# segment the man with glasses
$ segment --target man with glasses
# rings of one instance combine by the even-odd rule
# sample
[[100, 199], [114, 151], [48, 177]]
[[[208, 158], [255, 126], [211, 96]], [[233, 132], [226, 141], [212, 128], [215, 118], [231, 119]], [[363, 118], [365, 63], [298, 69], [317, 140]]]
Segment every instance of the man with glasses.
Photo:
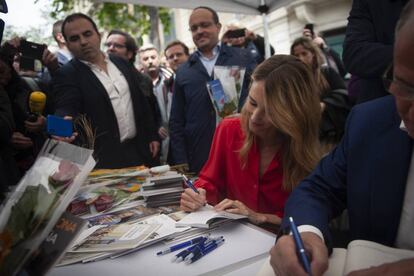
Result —
[[189, 20], [189, 25], [193, 40], [197, 48], [196, 52], [189, 56], [189, 60], [178, 68], [174, 86], [173, 101], [170, 120], [171, 150], [173, 164], [179, 164], [188, 163], [190, 171], [198, 173], [201, 169], [208, 157], [216, 125], [216, 115], [207, 88], [207, 83], [213, 79], [213, 69], [215, 65], [245, 67], [246, 71], [239, 104], [240, 109], [246, 97], [251, 74], [256, 64], [247, 50], [231, 47], [220, 43], [218, 38], [221, 27], [217, 13], [209, 7], [198, 7], [193, 10]]
[[125, 32], [117, 30], [111, 30], [108, 35], [104, 45], [108, 54], [112, 54], [123, 58], [129, 61], [132, 65], [134, 64], [138, 48], [135, 41], [132, 36]]
[[[340, 214], [346, 208], [348, 209], [351, 238], [368, 240], [399, 248], [414, 250], [414, 236], [412, 232], [414, 228], [414, 153], [414, 56], [412, 52], [414, 48], [414, 0], [411, 0], [404, 9], [397, 25], [393, 57], [394, 64], [393, 77], [389, 87], [391, 95], [356, 106], [350, 113], [345, 134], [343, 140], [333, 152], [323, 159], [311, 175], [299, 184], [290, 196], [285, 206], [285, 216], [283, 220], [281, 234], [289, 233], [288, 218], [293, 217], [299, 228], [306, 250], [310, 255], [312, 275], [322, 275], [328, 266], [328, 249], [332, 243], [328, 227], [329, 221]], [[271, 251], [271, 265], [277, 275], [307, 275], [301, 265], [296, 254], [295, 244], [291, 235], [279, 235], [277, 242]], [[414, 275], [414, 259], [408, 259], [360, 270], [358, 275]]]
[[[52, 80], [53, 91], [56, 98], [55, 106], [57, 115], [77, 117], [84, 114], [91, 124], [92, 130], [95, 134], [94, 141], [94, 152], [98, 168], [117, 168], [140, 165], [154, 166], [158, 163], [156, 159], [159, 149], [159, 144], [155, 126], [152, 116], [148, 116], [151, 112], [148, 104], [140, 90], [140, 84], [134, 67], [124, 59], [114, 56], [108, 56], [100, 50], [101, 37], [96, 25], [90, 17], [81, 13], [77, 13], [67, 16], [62, 26], [62, 32], [68, 48], [73, 55], [73, 59], [57, 71]], [[77, 141], [82, 144], [86, 141]]]

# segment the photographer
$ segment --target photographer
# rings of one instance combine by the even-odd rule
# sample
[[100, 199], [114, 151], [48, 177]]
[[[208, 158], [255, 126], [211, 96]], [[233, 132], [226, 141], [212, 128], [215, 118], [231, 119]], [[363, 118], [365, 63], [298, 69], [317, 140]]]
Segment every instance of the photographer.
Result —
[[[33, 75], [27, 76], [27, 72], [35, 70], [21, 70], [21, 58], [25, 53], [21, 51], [21, 45], [22, 39], [16, 37], [4, 43], [0, 49], [0, 57], [8, 68], [10, 72], [10, 78], [4, 82], [4, 88], [8, 95], [11, 104], [15, 125], [10, 141], [12, 148], [13, 146], [14, 155], [21, 173], [25, 172], [32, 164], [46, 137], [43, 131], [45, 127], [46, 120], [41, 111], [35, 116], [30, 114], [32, 110], [29, 105], [30, 96], [33, 91], [42, 90], [47, 94], [47, 86], [41, 82], [37, 75]], [[56, 70], [58, 67], [56, 58], [44, 45], [41, 49], [41, 58], [44, 64], [48, 66], [49, 70]], [[45, 113], [51, 108], [48, 106]], [[27, 64], [24, 64], [23, 69], [25, 69]]]
[[313, 40], [313, 42], [317, 45], [318, 45], [322, 52], [323, 56], [324, 57], [326, 66], [334, 70], [344, 79], [347, 73], [339, 54], [327, 45], [323, 38], [315, 33], [313, 28], [313, 24], [306, 24], [303, 30], [303, 37]]
[[[230, 46], [248, 49], [256, 63], [259, 64], [265, 60], [265, 44], [264, 39], [262, 36], [255, 34], [251, 31], [244, 28], [238, 28], [234, 26], [228, 26], [226, 31], [222, 37], [222, 42]], [[271, 45], [271, 55], [274, 55], [275, 52], [273, 47]]]

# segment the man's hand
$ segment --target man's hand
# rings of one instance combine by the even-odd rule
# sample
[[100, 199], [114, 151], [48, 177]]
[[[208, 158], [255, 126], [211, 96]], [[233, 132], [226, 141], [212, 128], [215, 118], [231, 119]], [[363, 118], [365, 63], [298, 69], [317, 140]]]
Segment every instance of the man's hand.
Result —
[[42, 56], [42, 62], [44, 66], [46, 66], [51, 73], [55, 72], [59, 67], [57, 56], [51, 52], [46, 48], [45, 49]]
[[[279, 238], [276, 244], [272, 248], [270, 252], [271, 257], [270, 262], [276, 275], [280, 276], [289, 275], [306, 276], [307, 274], [301, 264], [296, 253], [296, 248], [292, 235], [286, 235]], [[311, 270], [313, 276], [318, 276], [323, 274], [328, 269], [328, 251], [322, 239], [317, 235], [311, 232], [304, 232], [300, 234], [306, 250], [309, 255], [311, 262]]]
[[25, 127], [28, 132], [36, 133], [40, 132], [44, 130], [46, 125], [46, 118], [43, 116], [37, 116], [37, 120], [35, 122], [31, 122], [27, 120], [23, 123], [25, 123]]
[[151, 154], [152, 154], [152, 158], [155, 158], [159, 152], [160, 148], [160, 143], [157, 141], [153, 141], [151, 142], [150, 142], [149, 146]]
[[365, 269], [354, 271], [348, 274], [348, 276], [375, 276], [379, 275], [383, 276], [406, 275], [414, 275], [414, 259], [408, 259], [404, 260], [392, 263], [389, 263], [374, 267], [372, 267]]
[[27, 149], [33, 147], [33, 142], [30, 138], [23, 135], [22, 133], [18, 132], [14, 132], [12, 135], [11, 139], [11, 143], [14, 148], [19, 149]]
[[[52, 139], [57, 140], [62, 142], [71, 143], [75, 140], [78, 135], [78, 133], [74, 131], [70, 137], [64, 137], [52, 135], [51, 136]], [[74, 119], [70, 116], [64, 116], [64, 120], [71, 120]]]
[[198, 188], [199, 194], [195, 192], [192, 189], [188, 188], [184, 190], [184, 191], [181, 195], [180, 207], [182, 211], [190, 212], [195, 211], [203, 206], [207, 203], [206, 196], [206, 192], [203, 188]]
[[168, 133], [167, 129], [163, 128], [165, 127], [160, 127], [158, 131], [159, 136], [163, 139], [167, 138], [168, 137]]

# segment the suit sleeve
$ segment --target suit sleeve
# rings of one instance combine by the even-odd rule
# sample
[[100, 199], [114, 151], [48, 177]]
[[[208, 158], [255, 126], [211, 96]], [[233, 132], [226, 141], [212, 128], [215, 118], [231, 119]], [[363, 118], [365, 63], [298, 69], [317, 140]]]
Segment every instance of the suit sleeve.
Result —
[[[55, 105], [54, 103], [55, 114], [62, 117], [65, 116], [72, 116], [73, 118], [77, 116], [81, 110], [82, 104], [81, 92], [76, 84], [77, 82], [72, 78], [76, 78], [76, 73], [70, 74], [66, 73], [66, 71], [59, 69], [54, 75], [52, 81], [52, 96], [53, 94]], [[62, 69], [67, 69], [66, 67]]]
[[186, 103], [184, 90], [180, 83], [178, 77], [174, 84], [174, 88], [172, 104], [170, 116], [169, 126], [170, 134], [170, 145], [172, 164], [181, 164], [188, 163], [187, 155], [187, 151], [185, 137], [185, 126], [186, 122], [185, 115], [186, 109], [185, 105]]
[[224, 176], [227, 169], [231, 169], [226, 166], [226, 147], [227, 143], [225, 125], [221, 124], [216, 128], [213, 140], [208, 159], [206, 163], [200, 173], [199, 178], [196, 183], [195, 182], [196, 187], [204, 188], [206, 191], [206, 196], [209, 203], [214, 205], [218, 203], [226, 197], [225, 192], [225, 180]]
[[15, 126], [14, 125], [14, 121], [10, 101], [6, 91], [2, 88], [0, 88], [0, 145], [4, 145], [8, 143], [11, 137]]
[[336, 149], [333, 150], [329, 155], [322, 159], [313, 172], [294, 189], [285, 206], [285, 212], [282, 224], [282, 229], [287, 228], [289, 224], [287, 218], [291, 216], [294, 218], [297, 225], [312, 225], [319, 229], [323, 234], [325, 241], [329, 247], [332, 242], [328, 227], [329, 221], [341, 214], [346, 207], [347, 181], [346, 177], [347, 173], [347, 151], [349, 147], [349, 126], [352, 125], [352, 120], [354, 112], [351, 112], [347, 125], [347, 130], [343, 139]]
[[390, 45], [386, 45], [376, 40], [375, 33], [375, 28], [379, 26], [375, 26], [370, 15], [370, 11], [365, 0], [354, 0], [350, 14], [348, 19], [348, 23], [344, 45], [343, 59], [346, 69], [352, 74], [367, 78], [372, 77], [380, 77], [392, 60], [393, 47]]

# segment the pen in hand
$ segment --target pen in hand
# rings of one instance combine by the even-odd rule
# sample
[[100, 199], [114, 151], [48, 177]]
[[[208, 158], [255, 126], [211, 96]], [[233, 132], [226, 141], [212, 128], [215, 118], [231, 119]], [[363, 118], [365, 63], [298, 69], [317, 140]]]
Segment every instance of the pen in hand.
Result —
[[305, 250], [304, 245], [298, 230], [294, 222], [292, 217], [289, 217], [290, 228], [292, 233], [297, 251], [298, 257], [304, 269], [308, 274], [308, 275], [312, 275], [311, 272], [311, 268], [309, 260]]
[[200, 192], [196, 189], [191, 180], [189, 180], [184, 174], [182, 175], [185, 183], [188, 187], [192, 189], [195, 193], [200, 194]]

